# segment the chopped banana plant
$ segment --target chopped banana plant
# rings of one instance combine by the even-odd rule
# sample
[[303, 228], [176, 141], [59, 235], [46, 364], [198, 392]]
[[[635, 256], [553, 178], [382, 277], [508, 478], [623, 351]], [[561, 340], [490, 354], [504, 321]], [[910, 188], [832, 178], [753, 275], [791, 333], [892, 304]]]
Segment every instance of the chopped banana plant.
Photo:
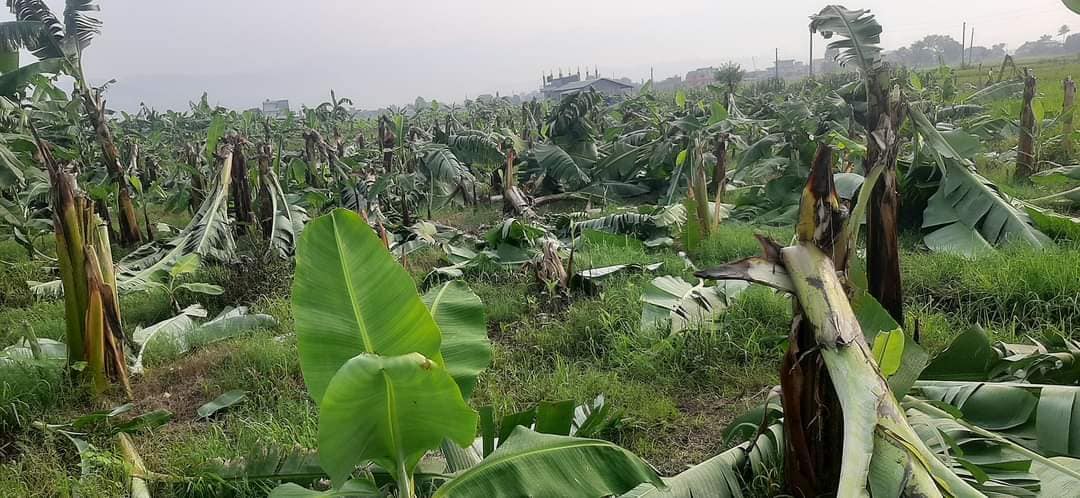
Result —
[[802, 196], [795, 244], [784, 248], [763, 237], [763, 256], [697, 274], [704, 278], [737, 278], [790, 289], [797, 307], [789, 338], [789, 348], [781, 367], [781, 394], [784, 410], [784, 473], [792, 495], [804, 497], [831, 495], [848, 497], [878, 495], [881, 489], [890, 489], [908, 496], [982, 496], [979, 492], [936, 457], [911, 426], [878, 365], [851, 306], [844, 286], [849, 240], [845, 238], [844, 223], [860, 223], [842, 209], [833, 181], [831, 151], [822, 143]]
[[52, 189], [51, 201], [56, 240], [56, 249], [64, 294], [67, 358], [69, 366], [83, 365], [82, 374], [96, 395], [103, 395], [112, 383], [119, 384], [128, 399], [132, 397], [124, 354], [124, 336], [112, 256], [107, 229], [95, 213], [91, 202], [78, 188], [75, 175], [54, 158], [51, 147], [35, 134], [38, 157], [47, 170]]

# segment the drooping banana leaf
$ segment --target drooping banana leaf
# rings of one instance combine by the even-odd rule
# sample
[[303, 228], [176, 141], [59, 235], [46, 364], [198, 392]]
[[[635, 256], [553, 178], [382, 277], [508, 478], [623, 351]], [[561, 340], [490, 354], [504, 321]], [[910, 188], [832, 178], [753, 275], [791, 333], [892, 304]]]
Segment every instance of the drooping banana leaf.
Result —
[[1033, 345], [997, 343], [992, 343], [984, 330], [973, 326], [956, 337], [947, 349], [937, 355], [922, 373], [922, 380], [964, 381], [1030, 382], [1035, 383], [1073, 385], [1080, 381], [1080, 344], [1070, 339], [1064, 340], [1064, 346], [1051, 349], [1039, 343]]
[[214, 318], [204, 323], [198, 323], [193, 319], [206, 317], [206, 310], [199, 305], [192, 305], [176, 316], [146, 327], [137, 327], [131, 338], [140, 348], [136, 355], [134, 364], [131, 369], [133, 373], [142, 373], [144, 369], [143, 364], [144, 355], [152, 344], [165, 344], [170, 346], [178, 353], [186, 353], [194, 346], [207, 344], [219, 341], [257, 329], [273, 327], [278, 322], [270, 315], [248, 312], [246, 307], [227, 308]]
[[622, 212], [591, 219], [574, 220], [573, 215], [569, 216], [564, 224], [570, 233], [579, 234], [586, 230], [594, 230], [616, 234], [632, 235], [642, 240], [651, 241], [664, 237], [672, 237], [674, 231], [686, 223], [687, 213], [684, 205], [679, 204], [658, 208], [650, 212]]
[[475, 384], [477, 376], [490, 365], [492, 359], [491, 344], [487, 336], [487, 326], [483, 303], [463, 280], [454, 280], [433, 288], [422, 297], [440, 330], [442, 339], [441, 351], [447, 366], [447, 370], [457, 383], [464, 398], [468, 399]]
[[782, 467], [784, 437], [782, 424], [775, 424], [770, 426], [761, 434], [754, 438], [692, 467], [673, 477], [664, 479], [667, 489], [659, 488], [652, 484], [643, 484], [622, 495], [622, 498], [693, 498], [705, 496], [719, 498], [741, 498], [753, 476], [764, 476], [769, 470], [779, 471]]
[[447, 144], [455, 156], [468, 163], [489, 166], [497, 166], [503, 164], [507, 158], [500, 148], [499, 143], [489, 136], [478, 134], [460, 135], [452, 135], [447, 138]]
[[1080, 457], [1080, 391], [1080, 387], [1032, 384], [943, 381], [918, 381], [912, 392], [917, 397], [947, 403], [959, 409], [964, 419], [978, 426], [998, 433], [1034, 451], [1047, 456], [1061, 456]]
[[325, 477], [326, 473], [320, 465], [317, 451], [299, 447], [263, 446], [239, 459], [227, 460], [219, 458], [210, 461], [203, 472], [222, 480], [245, 480], [249, 481], [272, 480], [308, 482]]
[[921, 111], [911, 108], [911, 116], [916, 129], [938, 155], [943, 177], [936, 192], [931, 198], [924, 213], [923, 229], [934, 229], [926, 238], [927, 245], [933, 250], [951, 252], [972, 256], [985, 252], [988, 246], [996, 246], [1009, 242], [1027, 243], [1035, 247], [1052, 246], [1052, 241], [1032, 225], [1026, 213], [1014, 207], [1006, 196], [998, 190], [994, 184], [974, 171], [970, 161], [965, 157], [935, 128]]
[[1006, 445], [983, 437], [949, 418], [929, 415], [915, 408], [908, 408], [906, 416], [922, 441], [953, 472], [977, 490], [989, 496], [1037, 496], [1040, 489], [1040, 477], [1030, 472], [1032, 460]]
[[869, 10], [850, 10], [838, 5], [829, 5], [817, 14], [811, 17], [810, 33], [820, 33], [827, 39], [838, 33], [842, 39], [831, 42], [827, 48], [836, 52], [836, 60], [842, 65], [853, 63], [858, 67], [865, 77], [881, 59], [880, 35], [883, 29]]
[[377, 487], [375, 483], [365, 480], [349, 479], [338, 489], [333, 489], [325, 491], [317, 491], [306, 488], [294, 483], [286, 483], [273, 489], [268, 498], [382, 498], [387, 495]]
[[734, 298], [750, 284], [740, 280], [730, 280], [720, 281], [715, 286], [707, 287], [702, 283], [695, 286], [676, 276], [662, 276], [654, 279], [645, 289], [641, 299], [644, 304], [642, 309], [641, 326], [643, 330], [654, 330], [670, 327], [670, 333], [677, 333], [687, 329], [705, 326], [721, 312], [733, 303]]
[[228, 212], [228, 201], [233, 163], [231, 151], [220, 162], [217, 177], [210, 192], [187, 226], [173, 239], [164, 243], [151, 243], [141, 247], [120, 261], [117, 282], [120, 289], [126, 292], [142, 290], [158, 271], [168, 271], [174, 263], [184, 256], [194, 253], [206, 259], [230, 263], [235, 257], [236, 244]]
[[581, 165], [566, 151], [557, 144], [538, 144], [528, 152], [526, 158], [530, 164], [526, 172], [535, 176], [541, 176], [549, 178], [557, 182], [567, 190], [572, 191], [580, 189], [591, 181], [590, 176], [586, 168]]
[[1041, 171], [1031, 176], [1031, 181], [1039, 184], [1051, 186], [1057, 186], [1066, 185], [1070, 183], [1080, 181], [1080, 164], [1076, 165], [1062, 166]]
[[273, 216], [270, 227], [268, 251], [274, 252], [283, 259], [289, 259], [295, 254], [296, 246], [308, 217], [306, 210], [301, 206], [290, 203], [281, 186], [276, 175], [273, 171], [269, 171], [269, 182], [271, 203]]
[[429, 180], [441, 184], [455, 186], [464, 183], [473, 183], [475, 179], [467, 167], [456, 157], [448, 146], [433, 143], [425, 145], [420, 151], [422, 171]]
[[456, 498], [506, 496], [563, 496], [570, 490], [577, 496], [601, 496], [620, 495], [645, 482], [664, 488], [662, 480], [648, 464], [626, 450], [606, 441], [537, 433], [519, 426], [511, 434], [504, 444], [480, 463], [440, 487], [435, 494], [435, 498]]

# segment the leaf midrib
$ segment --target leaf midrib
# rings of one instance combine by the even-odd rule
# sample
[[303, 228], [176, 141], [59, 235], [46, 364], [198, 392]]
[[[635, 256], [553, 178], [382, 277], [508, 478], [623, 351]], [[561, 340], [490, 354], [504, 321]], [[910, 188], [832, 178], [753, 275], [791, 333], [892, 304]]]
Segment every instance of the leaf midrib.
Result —
[[344, 260], [345, 249], [342, 245], [337, 216], [335, 214], [332, 218], [334, 226], [334, 241], [338, 251], [338, 258], [344, 278], [344, 282], [356, 323], [366, 352], [375, 354], [380, 353], [375, 350], [368, 332], [368, 327], [358, 306], [356, 296], [356, 292], [352, 284], [352, 277], [350, 269]]

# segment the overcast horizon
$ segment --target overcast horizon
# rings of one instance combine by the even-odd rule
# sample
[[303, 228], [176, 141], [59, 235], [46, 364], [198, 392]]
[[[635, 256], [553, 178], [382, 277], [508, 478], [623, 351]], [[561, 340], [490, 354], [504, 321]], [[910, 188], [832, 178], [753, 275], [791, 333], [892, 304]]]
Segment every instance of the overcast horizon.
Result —
[[[488, 0], [463, 0], [435, 3], [412, 0], [365, 5], [327, 0], [309, 0], [302, 6], [280, 0], [189, 0], [180, 7], [160, 0], [101, 0], [103, 31], [85, 53], [86, 72], [96, 85], [115, 78], [107, 93], [110, 108], [135, 110], [142, 101], [157, 109], [183, 109], [206, 90], [212, 103], [239, 109], [257, 107], [264, 99], [289, 99], [295, 109], [327, 100], [331, 88], [360, 108], [369, 109], [411, 103], [417, 96], [449, 103], [487, 93], [515, 94], [538, 89], [542, 73], [599, 67], [601, 75], [646, 80], [652, 67], [657, 80], [733, 59], [749, 70], [769, 67], [776, 47], [782, 58], [806, 61], [809, 54], [808, 17], [831, 1], [770, 0], [734, 3], [705, 0], [640, 1], [636, 0], [550, 0], [542, 4]], [[944, 34], [960, 40], [962, 22], [975, 29], [975, 45], [1005, 43], [1010, 51], [1067, 23], [1080, 32], [1080, 19], [1057, 0], [1028, 0], [1023, 8], [1004, 0], [981, 0], [976, 11], [966, 2], [914, 0], [903, 2], [869, 1], [845, 3], [848, 8], [870, 8], [884, 28], [882, 45], [890, 51], [932, 34]], [[825, 40], [815, 37], [815, 59], [823, 56]], [[65, 2], [48, 0], [58, 13]]]

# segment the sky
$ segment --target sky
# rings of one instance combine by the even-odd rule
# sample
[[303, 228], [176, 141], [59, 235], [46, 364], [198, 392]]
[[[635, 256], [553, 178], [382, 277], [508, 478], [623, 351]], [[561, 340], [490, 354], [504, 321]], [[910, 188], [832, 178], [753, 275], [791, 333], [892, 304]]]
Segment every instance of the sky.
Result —
[[[214, 0], [100, 0], [103, 32], [86, 51], [84, 62], [87, 74], [96, 84], [115, 78], [107, 93], [109, 107], [134, 111], [142, 101], [158, 109], [184, 109], [205, 90], [213, 103], [241, 109], [258, 106], [264, 99], [289, 98], [295, 108], [328, 100], [330, 88], [365, 109], [411, 103], [417, 96], [449, 103], [487, 93], [522, 93], [537, 89], [545, 72], [598, 66], [601, 75], [647, 79], [652, 68], [657, 79], [732, 60], [749, 69], [765, 69], [779, 48], [781, 58], [807, 59], [809, 52], [808, 17], [830, 2], [811, 0], [553, 0], [533, 1], [509, 0]], [[1005, 42], [1010, 50], [1068, 23], [1080, 33], [1080, 18], [1054, 0], [848, 0], [848, 8], [870, 8], [884, 28], [882, 43], [887, 50], [904, 46], [930, 33], [948, 34], [959, 40], [964, 20], [975, 29], [976, 46]], [[815, 57], [822, 57], [825, 42], [815, 39]], [[63, 11], [63, 0], [48, 0], [55, 10]]]

